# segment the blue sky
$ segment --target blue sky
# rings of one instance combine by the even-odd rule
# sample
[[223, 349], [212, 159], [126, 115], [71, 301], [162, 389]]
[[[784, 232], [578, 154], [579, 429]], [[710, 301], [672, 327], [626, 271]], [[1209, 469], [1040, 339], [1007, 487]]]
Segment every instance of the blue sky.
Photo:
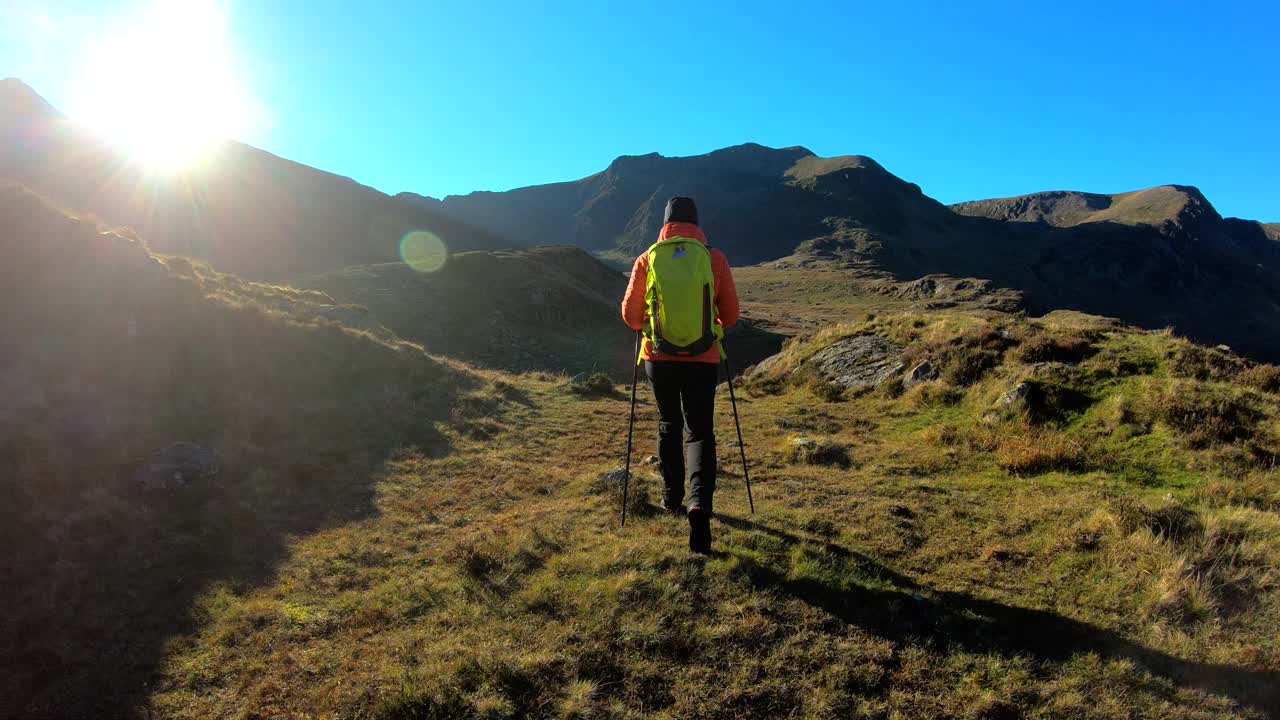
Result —
[[[353, 177], [390, 193], [407, 190], [435, 196], [572, 179], [601, 170], [619, 154], [693, 155], [749, 140], [772, 146], [803, 145], [822, 155], [867, 154], [945, 203], [1058, 188], [1116, 192], [1166, 183], [1197, 184], [1224, 214], [1280, 222], [1280, 55], [1273, 50], [1280, 30], [1280, 4], [1269, 2], [1083, 2], [1044, 4], [1017, 2], [648, 3], [634, 2], [326, 2], [319, 0], [235, 1], [226, 6], [226, 38], [236, 75], [257, 109], [254, 122], [237, 131], [239, 138], [288, 158]], [[60, 108], [74, 104], [75, 78], [87, 61], [82, 51], [133, 13], [146, 13], [143, 2], [0, 0], [0, 76], [20, 76]]]

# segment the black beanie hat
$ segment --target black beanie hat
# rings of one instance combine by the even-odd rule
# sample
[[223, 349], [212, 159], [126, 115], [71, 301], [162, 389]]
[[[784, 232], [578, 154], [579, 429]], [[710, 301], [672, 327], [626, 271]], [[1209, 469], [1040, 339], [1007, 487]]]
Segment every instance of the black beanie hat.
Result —
[[679, 222], [698, 224], [698, 216], [696, 204], [692, 198], [683, 196], [677, 196], [669, 199], [666, 205], [664, 216], [664, 224]]

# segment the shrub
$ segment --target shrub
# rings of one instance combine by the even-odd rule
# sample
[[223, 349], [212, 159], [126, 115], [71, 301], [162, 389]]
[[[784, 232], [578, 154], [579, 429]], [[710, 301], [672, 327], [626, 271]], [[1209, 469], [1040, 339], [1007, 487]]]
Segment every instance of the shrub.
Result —
[[1014, 360], [1027, 364], [1045, 362], [1078, 363], [1095, 354], [1097, 350], [1088, 339], [1079, 335], [1071, 335], [1063, 337], [1056, 337], [1046, 333], [1034, 334], [1012, 352]]
[[1253, 438], [1258, 422], [1266, 416], [1252, 405], [1244, 394], [1233, 388], [1186, 382], [1173, 382], [1165, 384], [1157, 390], [1144, 393], [1141, 400], [1143, 410], [1150, 419], [1161, 421], [1187, 437], [1193, 447], [1203, 447]]
[[1237, 381], [1242, 384], [1269, 393], [1280, 394], [1280, 366], [1268, 364], [1259, 364], [1246, 369], [1239, 374]]
[[988, 324], [945, 339], [918, 343], [909, 348], [903, 355], [903, 362], [909, 368], [929, 358], [939, 369], [940, 378], [953, 385], [962, 386], [973, 384], [982, 378], [987, 372], [1001, 363], [1006, 350], [1016, 344], [1012, 334]]
[[1076, 369], [1063, 369], [1065, 371], [1048, 375], [1038, 373], [1034, 379], [1022, 381], [1026, 386], [1022, 400], [1010, 408], [1020, 410], [1028, 421], [1035, 424], [1064, 423], [1072, 416], [1087, 409], [1094, 403], [1094, 398], [1090, 395], [1087, 382]]
[[1184, 341], [1171, 348], [1167, 353], [1169, 372], [1178, 377], [1189, 378], [1203, 381], [1208, 380], [1223, 381], [1231, 379], [1245, 369], [1243, 360], [1231, 353], [1215, 348], [1209, 348]]

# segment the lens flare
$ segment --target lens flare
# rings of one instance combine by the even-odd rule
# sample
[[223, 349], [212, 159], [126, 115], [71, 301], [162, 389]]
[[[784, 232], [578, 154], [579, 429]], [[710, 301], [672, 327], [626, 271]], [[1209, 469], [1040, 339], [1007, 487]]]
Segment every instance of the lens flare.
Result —
[[433, 273], [442, 269], [447, 261], [448, 253], [445, 243], [436, 235], [427, 231], [412, 231], [403, 236], [400, 243], [400, 254], [405, 263], [418, 272]]

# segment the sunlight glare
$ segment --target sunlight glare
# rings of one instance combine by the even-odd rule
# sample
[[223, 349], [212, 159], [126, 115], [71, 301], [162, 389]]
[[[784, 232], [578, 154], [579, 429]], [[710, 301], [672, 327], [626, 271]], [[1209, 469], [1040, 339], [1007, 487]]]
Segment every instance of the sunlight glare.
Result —
[[146, 5], [142, 14], [125, 19], [121, 29], [108, 35], [87, 53], [81, 85], [71, 114], [103, 135], [107, 140], [154, 171], [171, 172], [190, 166], [205, 157], [220, 141], [245, 130], [250, 118], [250, 106], [235, 76], [226, 42], [226, 16], [221, 7], [208, 0], [173, 0]]

